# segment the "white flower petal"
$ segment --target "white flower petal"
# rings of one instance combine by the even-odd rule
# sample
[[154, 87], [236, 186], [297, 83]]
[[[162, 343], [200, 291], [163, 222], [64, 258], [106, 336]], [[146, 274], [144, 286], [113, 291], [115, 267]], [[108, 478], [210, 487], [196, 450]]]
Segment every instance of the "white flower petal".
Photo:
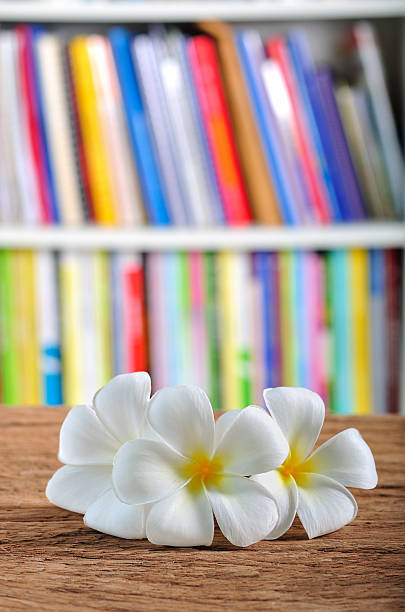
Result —
[[351, 522], [357, 514], [357, 503], [351, 493], [339, 483], [331, 478], [319, 474], [307, 473], [301, 473], [297, 483], [299, 499], [297, 513], [309, 537], [312, 538], [332, 532]]
[[104, 533], [118, 537], [129, 539], [140, 539], [145, 538], [145, 506], [123, 504], [117, 497], [113, 489], [109, 489], [89, 507], [84, 517], [84, 523], [91, 528]]
[[60, 433], [60, 440], [58, 458], [63, 463], [74, 465], [103, 464], [112, 464], [114, 456], [120, 445], [119, 441], [112, 436], [99, 419], [93, 409], [85, 405], [77, 405], [70, 410], [62, 425]]
[[198, 546], [203, 545], [208, 546], [212, 543], [214, 532], [214, 523], [212, 511], [206, 492], [202, 488], [199, 492], [191, 491], [189, 487], [185, 486], [169, 497], [153, 505], [148, 515], [146, 525], [146, 533], [148, 540], [154, 544], [174, 546]]
[[207, 492], [219, 527], [224, 535], [232, 544], [243, 547], [248, 546], [266, 537], [275, 526], [278, 520], [278, 514], [276, 504], [264, 487], [250, 479], [239, 476], [223, 476], [218, 486], [207, 486]]
[[216, 421], [215, 424], [215, 440], [214, 444], [216, 449], [223, 436], [233, 423], [239, 416], [241, 411], [240, 409], [235, 409], [224, 412]]
[[123, 443], [131, 439], [135, 439], [143, 436], [145, 427], [147, 403], [150, 397], [151, 385], [149, 374], [144, 371], [116, 376], [100, 389], [94, 397], [94, 408], [100, 419], [114, 436]]
[[308, 459], [302, 466], [303, 471], [314, 472], [322, 474], [334, 479], [344, 486], [368, 489], [374, 488], [377, 484], [378, 479], [374, 459], [371, 450], [357, 429], [349, 428], [339, 433], [320, 446]]
[[287, 456], [289, 451], [288, 444], [277, 423], [262, 409], [254, 405], [238, 411], [237, 417], [233, 419], [223, 435], [215, 452], [215, 456], [222, 462], [224, 472], [246, 476], [254, 474], [266, 472], [280, 466]]
[[267, 535], [265, 539], [272, 540], [277, 539], [289, 529], [293, 522], [297, 511], [298, 501], [298, 492], [294, 477], [282, 475], [278, 469], [273, 471], [251, 477], [253, 480], [259, 483], [266, 488], [274, 499], [278, 509], [279, 516], [278, 521], [273, 530]]
[[152, 398], [148, 410], [148, 419], [153, 429], [162, 437], [164, 441], [176, 450], [186, 456], [201, 453], [211, 456], [214, 445], [214, 418], [212, 408], [206, 393], [197, 386], [185, 386], [167, 387], [158, 391]]
[[84, 514], [89, 506], [106, 490], [112, 486], [111, 478], [112, 466], [101, 465], [75, 466], [64, 466], [57, 470], [48, 483], [46, 490], [46, 496], [50, 502], [62, 508], [75, 512]]
[[307, 389], [290, 387], [278, 387], [265, 390], [263, 394], [266, 405], [283, 432], [290, 446], [290, 449], [296, 460], [303, 461], [311, 451], [318, 437], [323, 424], [325, 413], [324, 403], [319, 395]]
[[115, 457], [112, 476], [114, 488], [120, 500], [128, 504], [143, 504], [157, 501], [172, 494], [187, 482], [187, 478], [182, 474], [182, 470], [188, 461], [162, 442], [151, 440], [141, 439], [127, 442], [120, 449]]

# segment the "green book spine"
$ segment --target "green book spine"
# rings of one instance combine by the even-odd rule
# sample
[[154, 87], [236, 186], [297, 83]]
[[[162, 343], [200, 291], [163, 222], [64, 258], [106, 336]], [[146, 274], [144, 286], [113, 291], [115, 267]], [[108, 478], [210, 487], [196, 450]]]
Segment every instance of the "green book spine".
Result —
[[0, 327], [1, 349], [0, 353], [1, 365], [1, 385], [2, 403], [13, 404], [18, 403], [19, 396], [18, 389], [18, 363], [17, 346], [15, 334], [15, 329], [16, 323], [14, 315], [15, 310], [14, 297], [14, 289], [12, 265], [12, 252], [3, 249], [0, 253]]
[[216, 286], [216, 265], [214, 253], [204, 253], [204, 260], [205, 292], [205, 308], [206, 326], [208, 333], [208, 358], [209, 382], [208, 393], [214, 410], [220, 410], [220, 388], [219, 384], [220, 376], [220, 362], [219, 353], [218, 330]]
[[294, 261], [292, 252], [282, 252], [279, 259], [280, 263], [280, 280], [281, 310], [280, 314], [281, 320], [282, 356], [282, 384], [288, 386], [296, 386], [296, 339], [294, 325], [294, 310], [293, 306], [294, 300], [293, 287]]

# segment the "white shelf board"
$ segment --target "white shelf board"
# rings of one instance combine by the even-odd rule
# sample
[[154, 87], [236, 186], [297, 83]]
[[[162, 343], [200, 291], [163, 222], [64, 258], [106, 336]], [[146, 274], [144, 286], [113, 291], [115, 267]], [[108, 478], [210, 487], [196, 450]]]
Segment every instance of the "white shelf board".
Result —
[[236, 250], [247, 251], [295, 249], [325, 250], [345, 247], [384, 248], [405, 247], [405, 223], [375, 223], [367, 223], [345, 224], [323, 227], [312, 226], [295, 228], [290, 227], [206, 228], [159, 228], [153, 227], [131, 228], [115, 228], [85, 227], [77, 228], [0, 226], [0, 248], [21, 249], [81, 250], [86, 251], [98, 249], [103, 250], [130, 250], [142, 252], [179, 250], [198, 251]]
[[116, 2], [33, 2], [16, 0], [0, 2], [0, 22], [24, 21], [93, 23], [180, 22], [193, 22], [203, 20], [220, 19], [233, 22], [244, 21], [322, 19], [405, 17], [405, 0], [326, 0], [322, 1], [310, 0], [250, 0], [225, 1], [199, 0]]

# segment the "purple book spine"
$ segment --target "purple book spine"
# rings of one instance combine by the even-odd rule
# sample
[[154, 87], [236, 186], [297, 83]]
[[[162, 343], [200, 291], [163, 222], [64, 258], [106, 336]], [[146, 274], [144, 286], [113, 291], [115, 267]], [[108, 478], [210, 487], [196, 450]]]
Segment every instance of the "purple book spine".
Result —
[[337, 106], [331, 73], [328, 68], [322, 68], [317, 71], [317, 79], [325, 114], [328, 122], [336, 158], [341, 169], [341, 175], [342, 185], [346, 193], [346, 202], [349, 208], [346, 212], [345, 218], [349, 220], [363, 220], [366, 216], [366, 211], [353, 163]]

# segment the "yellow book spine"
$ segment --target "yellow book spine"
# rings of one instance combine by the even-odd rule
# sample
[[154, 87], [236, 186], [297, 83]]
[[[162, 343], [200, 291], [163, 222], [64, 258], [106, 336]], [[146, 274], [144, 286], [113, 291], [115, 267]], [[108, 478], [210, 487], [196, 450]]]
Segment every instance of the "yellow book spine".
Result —
[[40, 404], [42, 400], [42, 393], [40, 377], [40, 351], [37, 326], [36, 297], [35, 255], [33, 252], [25, 252], [24, 262], [26, 281], [25, 291], [26, 295], [27, 321], [26, 353], [26, 357], [28, 364], [28, 369], [29, 376], [26, 382], [28, 398], [29, 404]]
[[15, 287], [15, 307], [16, 335], [19, 369], [21, 377], [18, 402], [24, 404], [41, 404], [41, 398], [39, 368], [39, 351], [36, 326], [35, 288], [34, 277], [34, 253], [26, 251], [17, 251], [13, 254], [14, 270], [16, 282]]
[[112, 356], [111, 329], [112, 324], [109, 294], [109, 259], [107, 254], [102, 252], [97, 252], [92, 255], [93, 259], [94, 287], [94, 297], [95, 336], [97, 351], [98, 366], [97, 371], [98, 375], [97, 388], [105, 384], [113, 376], [112, 365]]
[[281, 358], [282, 384], [288, 386], [295, 386], [294, 349], [294, 342], [296, 342], [296, 338], [292, 337], [293, 328], [292, 315], [292, 303], [291, 280], [293, 272], [293, 254], [290, 252], [281, 252], [279, 255], [280, 277], [280, 317], [282, 354]]
[[115, 224], [117, 220], [117, 208], [114, 198], [113, 184], [105, 144], [103, 139], [96, 97], [96, 90], [85, 36], [79, 36], [72, 40], [69, 46], [69, 52], [71, 61], [73, 78], [77, 101], [78, 111], [86, 160], [88, 168], [90, 188], [93, 200], [96, 219], [100, 224]]
[[352, 321], [354, 368], [353, 384], [354, 400], [353, 405], [355, 414], [367, 414], [373, 411], [372, 403], [371, 384], [370, 335], [369, 289], [369, 272], [368, 253], [364, 250], [356, 249], [349, 252], [350, 269], [350, 290], [352, 301]]
[[62, 355], [63, 389], [63, 396], [66, 404], [73, 405], [84, 401], [82, 378], [83, 367], [80, 337], [81, 331], [81, 287], [80, 264], [79, 256], [68, 253], [64, 253], [60, 261], [60, 286], [61, 308]]
[[233, 299], [233, 254], [229, 252], [221, 252], [217, 254], [218, 276], [219, 279], [218, 288], [220, 327], [219, 331], [220, 341], [221, 381], [222, 410], [232, 410], [239, 406], [239, 399], [237, 369], [236, 352], [235, 325], [235, 315]]

